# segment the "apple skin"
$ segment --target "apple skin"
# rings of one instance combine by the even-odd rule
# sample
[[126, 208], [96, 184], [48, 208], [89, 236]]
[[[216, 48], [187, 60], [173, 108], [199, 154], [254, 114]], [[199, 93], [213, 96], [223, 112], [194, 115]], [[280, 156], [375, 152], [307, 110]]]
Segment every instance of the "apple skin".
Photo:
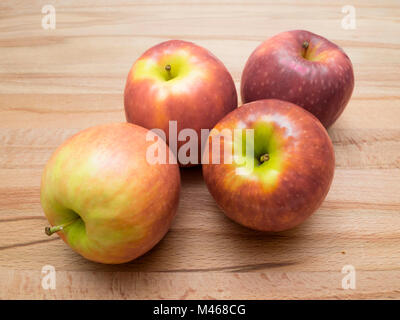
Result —
[[[350, 98], [354, 87], [354, 77], [352, 64], [349, 58], [340, 47], [319, 35], [303, 30], [295, 30], [281, 33], [263, 42], [250, 56], [243, 71], [241, 81], [241, 95], [243, 103], [264, 99], [278, 99], [291, 102], [304, 108], [316, 116], [327, 129], [339, 118]], [[305, 40], [309, 44], [307, 49], [302, 47]]]
[[[45, 215], [52, 226], [75, 221], [57, 233], [74, 250], [89, 260], [110, 264], [124, 263], [134, 259], [148, 251], [160, 241], [168, 230], [177, 210], [180, 188], [180, 176], [178, 164], [149, 164], [146, 160], [146, 149], [152, 142], [146, 142], [147, 129], [129, 123], [118, 123], [93, 127], [80, 132], [67, 140], [56, 150], [48, 162], [44, 170], [41, 183], [41, 202]], [[169, 150], [163, 140], [159, 139], [157, 143], [161, 143]], [[172, 153], [168, 151], [172, 158]]]
[[[253, 171], [247, 175], [240, 175], [236, 169], [240, 167], [239, 161], [233, 160], [230, 165], [224, 158], [224, 147], [232, 147], [232, 140], [221, 140], [220, 155], [221, 159], [220, 164], [211, 164], [212, 151], [203, 154], [203, 174], [207, 187], [219, 206], [229, 218], [244, 226], [257, 230], [275, 232], [290, 229], [300, 224], [320, 206], [328, 192], [334, 175], [334, 150], [330, 139], [324, 127], [314, 116], [302, 108], [288, 102], [273, 99], [257, 101], [243, 105], [223, 118], [214, 128], [220, 132], [224, 129], [232, 130], [237, 129], [254, 129], [254, 155], [248, 160], [255, 162]], [[210, 134], [208, 142], [208, 150], [211, 150], [211, 139], [218, 138], [218, 132], [213, 130]], [[258, 159], [265, 153], [269, 153], [269, 160], [261, 163]]]
[[[211, 129], [225, 115], [237, 107], [237, 94], [233, 79], [223, 63], [207, 50], [190, 42], [178, 40], [171, 40], [159, 44], [146, 51], [133, 65], [128, 75], [125, 88], [124, 97], [125, 112], [127, 121], [150, 129], [158, 128], [164, 130], [169, 144], [169, 120], [177, 120], [177, 131], [188, 128], [195, 130], [199, 139], [201, 135], [200, 129]], [[196, 163], [179, 163], [183, 165], [195, 165], [200, 163], [201, 157], [200, 138], [197, 144], [198, 156]], [[169, 75], [165, 68], [167, 64], [171, 66], [172, 79], [169, 79]], [[186, 142], [178, 141], [177, 146], [178, 150]]]

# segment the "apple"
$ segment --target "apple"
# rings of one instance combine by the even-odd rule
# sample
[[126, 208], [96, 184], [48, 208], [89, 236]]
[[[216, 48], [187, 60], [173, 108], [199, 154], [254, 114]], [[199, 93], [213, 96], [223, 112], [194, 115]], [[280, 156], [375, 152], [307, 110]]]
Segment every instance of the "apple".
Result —
[[[177, 155], [180, 165], [188, 166], [198, 164], [201, 159], [201, 144], [198, 138], [201, 134], [201, 129], [210, 129], [224, 116], [237, 107], [237, 94], [233, 79], [221, 61], [207, 50], [193, 43], [179, 40], [171, 40], [159, 44], [147, 50], [133, 65], [128, 75], [125, 88], [124, 97], [125, 112], [127, 121], [150, 129], [160, 129], [165, 133], [166, 139], [172, 151]], [[170, 121], [176, 121], [178, 137], [170, 136]], [[191, 140], [184, 134], [183, 129], [190, 129], [197, 138]], [[188, 151], [188, 156], [185, 156], [185, 152], [179, 153], [180, 148], [186, 144], [191, 144], [181, 151]]]
[[350, 98], [354, 87], [354, 75], [351, 61], [344, 51], [335, 44], [320, 36], [304, 30], [295, 30], [281, 33], [263, 42], [250, 56], [243, 71], [241, 81], [241, 95], [243, 103], [264, 99], [278, 99], [291, 102], [304, 108], [316, 116], [327, 129], [339, 118]]
[[134, 259], [148, 251], [158, 243], [166, 233], [176, 212], [179, 198], [180, 186], [179, 166], [175, 164], [151, 164], [146, 157], [147, 148], [155, 143], [163, 144], [170, 157], [174, 156], [162, 139], [146, 139], [155, 134], [142, 127], [126, 123], [95, 126], [80, 132], [67, 140], [55, 151], [45, 167], [41, 182], [41, 203], [45, 214], [52, 227], [46, 227], [46, 233], [50, 235], [56, 232], [70, 247], [87, 259], [98, 262], [110, 264], [124, 263]]
[[[244, 226], [261, 231], [283, 231], [299, 225], [320, 206], [328, 192], [334, 175], [334, 150], [330, 139], [324, 127], [314, 116], [304, 109], [289, 102], [273, 99], [257, 101], [243, 105], [223, 118], [213, 129], [208, 138], [208, 143], [203, 156], [203, 174], [207, 187], [219, 206], [229, 218]], [[219, 151], [211, 147], [216, 138], [220, 143]], [[231, 138], [227, 138], [226, 131], [231, 132]], [[215, 155], [219, 159], [219, 163], [214, 162]], [[241, 136], [235, 134], [242, 132]]]

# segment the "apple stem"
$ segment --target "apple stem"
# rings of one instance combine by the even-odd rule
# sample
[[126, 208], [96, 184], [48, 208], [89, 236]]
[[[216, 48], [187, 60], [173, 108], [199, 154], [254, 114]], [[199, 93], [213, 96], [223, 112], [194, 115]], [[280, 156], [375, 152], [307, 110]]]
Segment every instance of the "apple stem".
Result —
[[78, 220], [78, 218], [71, 221], [64, 224], [63, 224], [56, 226], [49, 227], [45, 227], [45, 233], [49, 236], [50, 236], [54, 233], [62, 230], [66, 227], [70, 225], [77, 220]]
[[269, 160], [270, 158], [268, 153], [264, 154], [260, 157], [260, 162], [263, 163]]
[[165, 67], [166, 72], [167, 71], [169, 79], [173, 78], [172, 77], [171, 72], [171, 67], [168, 63]]
[[302, 47], [304, 50], [303, 55], [302, 53], [303, 58], [307, 59], [307, 50], [309, 46], [309, 42], [308, 41], [304, 41], [302, 45]]

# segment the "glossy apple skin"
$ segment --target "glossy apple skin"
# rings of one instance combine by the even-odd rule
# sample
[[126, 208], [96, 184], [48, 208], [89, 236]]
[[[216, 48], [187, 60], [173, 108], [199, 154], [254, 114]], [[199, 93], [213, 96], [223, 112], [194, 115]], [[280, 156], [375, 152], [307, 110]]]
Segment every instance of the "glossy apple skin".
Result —
[[[330, 127], [342, 113], [350, 98], [354, 87], [354, 77], [352, 64], [349, 58], [340, 47], [319, 35], [303, 30], [295, 30], [281, 33], [263, 42], [250, 56], [243, 71], [241, 81], [241, 95], [243, 103], [264, 99], [278, 99], [291, 102], [304, 108], [316, 116], [326, 128]], [[305, 50], [302, 45], [306, 40], [310, 46]]]
[[[124, 263], [134, 259], [148, 251], [161, 240], [168, 230], [177, 209], [180, 189], [180, 176], [178, 164], [149, 164], [146, 159], [146, 149], [152, 142], [146, 142], [147, 129], [129, 123], [119, 123], [93, 127], [80, 132], [67, 140], [55, 151], [44, 170], [41, 183], [41, 203], [45, 214], [51, 225], [60, 225], [78, 218], [75, 222], [58, 232], [60, 237], [77, 252], [89, 260], [110, 264]], [[158, 141], [166, 146], [163, 140]]]
[[[268, 139], [255, 140], [255, 147], [271, 144], [268, 140], [274, 139], [275, 148], [270, 153], [270, 160], [255, 167], [254, 172], [246, 176], [237, 174], [238, 164], [234, 161], [230, 164], [224, 162], [224, 148], [230, 141], [222, 143], [220, 150], [221, 164], [212, 164], [210, 159], [205, 165], [206, 156], [212, 157], [212, 152], [203, 154], [203, 174], [207, 187], [219, 206], [228, 217], [242, 225], [259, 231], [283, 231], [297, 226], [313, 213], [320, 206], [328, 192], [334, 175], [334, 152], [332, 144], [326, 130], [316, 118], [304, 109], [288, 102], [277, 100], [261, 100], [243, 105], [223, 118], [215, 127], [220, 132], [224, 129], [234, 130], [238, 128], [247, 129], [255, 129], [256, 136], [258, 128], [268, 127], [272, 133]], [[212, 137], [217, 135], [212, 130], [208, 140], [210, 148]]]
[[[133, 65], [128, 75], [125, 88], [124, 97], [125, 112], [127, 121], [150, 129], [157, 128], [164, 130], [169, 144], [169, 120], [177, 121], [178, 134], [182, 129], [189, 128], [195, 130], [199, 138], [197, 163], [189, 163], [189, 165], [199, 164], [201, 158], [200, 129], [211, 129], [224, 116], [237, 107], [237, 94], [233, 80], [223, 63], [207, 50], [190, 42], [178, 40], [171, 40], [159, 44], [146, 51]], [[166, 76], [165, 65], [170, 64], [173, 70], [179, 69], [179, 63], [184, 64], [189, 68], [186, 72], [179, 71], [179, 76], [167, 81], [163, 76], [159, 77], [157, 73]], [[178, 150], [185, 142], [178, 141]]]

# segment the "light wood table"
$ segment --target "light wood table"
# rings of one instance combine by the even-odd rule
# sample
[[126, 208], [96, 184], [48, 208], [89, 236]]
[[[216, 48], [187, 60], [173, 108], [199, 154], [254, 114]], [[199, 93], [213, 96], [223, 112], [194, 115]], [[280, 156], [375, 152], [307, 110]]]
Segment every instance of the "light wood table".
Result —
[[[0, 4], [0, 298], [58, 298], [62, 299], [113, 298], [143, 299], [152, 298], [218, 298], [400, 298], [400, 9], [399, 1], [278, 1], [110, 1], [49, 1], [56, 8], [56, 30], [44, 30], [41, 25], [43, 1], [20, 1], [2, 0]], [[353, 61], [356, 81], [353, 97], [342, 116], [329, 131], [336, 151], [336, 170], [332, 187], [322, 207], [301, 226], [287, 232], [265, 234], [242, 228], [223, 216], [205, 187], [200, 168], [182, 170], [182, 191], [178, 215], [166, 237], [148, 254], [128, 264], [112, 266], [91, 263], [75, 253], [56, 236], [48, 237], [42, 232], [47, 223], [40, 206], [39, 189], [42, 170], [50, 155], [62, 141], [81, 129], [97, 124], [124, 121], [123, 92], [126, 76], [134, 60], [149, 47], [167, 39], [176, 38], [192, 41], [207, 48], [223, 61], [239, 86], [241, 72], [248, 56], [261, 41], [277, 33], [292, 29], [304, 29], [319, 33], [343, 47]], [[352, 4], [356, 10], [356, 30], [342, 29], [342, 6]], [[41, 285], [44, 265], [54, 266], [56, 271], [56, 290], [44, 290]], [[353, 265], [356, 272], [356, 289], [342, 289], [342, 267]]]

